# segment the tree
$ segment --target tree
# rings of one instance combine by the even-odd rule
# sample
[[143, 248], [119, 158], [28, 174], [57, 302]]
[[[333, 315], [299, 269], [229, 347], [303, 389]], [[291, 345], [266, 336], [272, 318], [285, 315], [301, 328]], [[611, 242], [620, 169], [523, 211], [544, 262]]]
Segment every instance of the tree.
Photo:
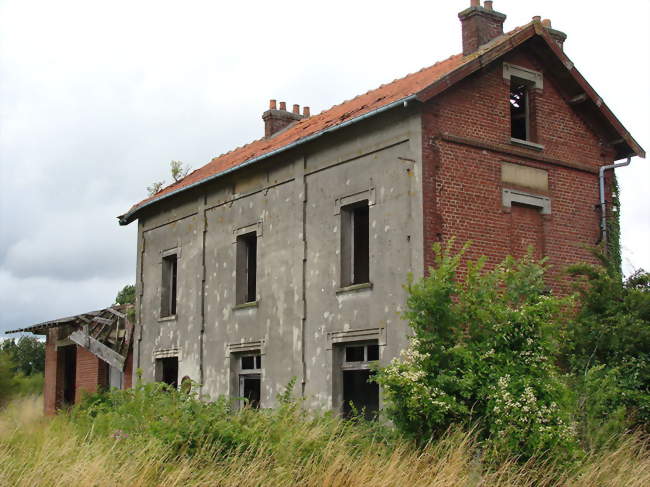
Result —
[[578, 314], [567, 330], [567, 339], [563, 343], [562, 353], [565, 366], [574, 378], [574, 389], [581, 391], [576, 411], [581, 418], [582, 436], [589, 442], [598, 446], [599, 439], [592, 436], [604, 428], [612, 432], [623, 431], [633, 425], [650, 429], [650, 273], [638, 270], [626, 279], [622, 277], [617, 254], [606, 256], [603, 252], [593, 251], [601, 265], [581, 264], [571, 266], [568, 271], [575, 280], [574, 284], [580, 303]]
[[5, 353], [10, 361], [13, 365], [12, 370], [17, 373], [28, 376], [44, 372], [45, 354], [45, 343], [33, 336], [22, 336], [16, 341], [13, 339], [5, 340], [0, 347], [0, 351]]
[[118, 293], [115, 299], [116, 303], [121, 305], [126, 304], [135, 304], [135, 285], [129, 284], [123, 287]]

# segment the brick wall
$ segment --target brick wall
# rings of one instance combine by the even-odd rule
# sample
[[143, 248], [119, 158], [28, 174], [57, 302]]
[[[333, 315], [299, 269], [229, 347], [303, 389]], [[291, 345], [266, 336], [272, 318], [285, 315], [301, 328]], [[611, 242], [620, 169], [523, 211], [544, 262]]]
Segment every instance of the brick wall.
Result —
[[[598, 166], [613, 162], [612, 150], [604, 150], [598, 137], [563, 99], [551, 76], [523, 48], [509, 54], [502, 60], [544, 73], [544, 88], [535, 92], [536, 130], [537, 142], [545, 146], [543, 151], [513, 146], [510, 141], [509, 82], [503, 78], [501, 61], [496, 62], [425, 104], [422, 115], [423, 141], [423, 172], [425, 269], [433, 264], [432, 244], [455, 236], [457, 249], [470, 239], [474, 242], [466, 257], [473, 259], [486, 254], [490, 266], [498, 263], [508, 254], [520, 255], [529, 243], [536, 246], [538, 255], [547, 255], [554, 268], [551, 275], [554, 287], [559, 290], [565, 288], [559, 273], [565, 265], [578, 261], [593, 261], [592, 255], [581, 245], [594, 245], [599, 239], [599, 214], [594, 205], [598, 203]], [[502, 188], [511, 186], [501, 182], [501, 166], [503, 161], [548, 170], [548, 191], [526, 190], [551, 198], [552, 214], [544, 215], [531, 208], [505, 208], [502, 204]], [[541, 161], [540, 157], [554, 160], [563, 165]]]
[[57, 405], [57, 384], [58, 366], [56, 346], [56, 341], [57, 329], [49, 329], [46, 337], [45, 356], [44, 387], [44, 411], [45, 415], [52, 415], [56, 413]]
[[129, 348], [127, 355], [126, 360], [124, 371], [123, 384], [123, 389], [127, 389], [132, 387], [133, 383], [133, 347], [132, 344]]
[[105, 386], [108, 382], [108, 371], [106, 363], [102, 361], [96, 356], [84, 348], [77, 346], [76, 381], [75, 403], [80, 400], [84, 392], [96, 392], [99, 386]]

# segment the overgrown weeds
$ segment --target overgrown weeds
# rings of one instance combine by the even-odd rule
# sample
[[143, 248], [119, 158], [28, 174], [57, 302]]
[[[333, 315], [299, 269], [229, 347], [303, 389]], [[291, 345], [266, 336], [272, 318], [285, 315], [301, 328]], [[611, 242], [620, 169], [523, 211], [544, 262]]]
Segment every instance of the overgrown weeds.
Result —
[[[485, 465], [475, 434], [453, 429], [421, 448], [382, 425], [361, 420], [345, 421], [327, 413], [320, 414], [303, 411], [299, 402], [286, 402], [275, 410], [258, 410], [229, 411], [225, 402], [206, 404], [161, 387], [141, 386], [129, 394], [115, 392], [89, 398], [81, 408], [54, 418], [43, 418], [40, 412], [41, 404], [33, 398], [21, 398], [0, 413], [0, 485], [25, 486], [111, 485], [220, 486], [354, 486], [366, 483], [379, 486], [413, 485], [424, 486], [630, 486], [650, 486], [650, 451], [639, 435], [627, 435], [614, 447], [586, 457], [570, 471], [534, 458], [523, 464], [512, 458], [497, 464]], [[158, 434], [158, 426], [180, 420], [172, 437]], [[192, 418], [201, 423], [201, 427], [188, 427]], [[187, 446], [179, 439], [184, 436], [189, 441]], [[193, 437], [200, 431], [204, 438]]]

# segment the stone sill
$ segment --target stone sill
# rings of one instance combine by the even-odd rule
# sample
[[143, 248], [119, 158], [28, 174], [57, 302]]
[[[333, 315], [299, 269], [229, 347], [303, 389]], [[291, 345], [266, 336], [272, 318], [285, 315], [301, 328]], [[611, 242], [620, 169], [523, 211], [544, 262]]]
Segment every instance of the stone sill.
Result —
[[520, 146], [539, 151], [543, 151], [544, 150], [544, 146], [542, 144], [538, 144], [530, 141], [514, 138], [510, 138], [511, 142], [514, 145]]
[[236, 310], [252, 308], [257, 308], [259, 303], [259, 300], [255, 300], [257, 301], [253, 301], [239, 304], [233, 306], [231, 310]]
[[177, 315], [168, 315], [170, 316], [161, 317], [158, 319], [158, 323], [159, 322], [176, 321], [177, 317]]
[[351, 285], [342, 287], [336, 290], [336, 295], [342, 294], [359, 291], [368, 289], [369, 290], [373, 288], [373, 282], [368, 282], [366, 283], [355, 284]]

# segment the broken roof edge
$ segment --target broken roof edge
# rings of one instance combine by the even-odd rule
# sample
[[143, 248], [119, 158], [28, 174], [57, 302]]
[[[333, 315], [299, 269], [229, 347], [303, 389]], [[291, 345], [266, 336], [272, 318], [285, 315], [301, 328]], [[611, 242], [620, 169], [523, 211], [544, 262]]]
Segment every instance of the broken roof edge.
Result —
[[7, 334], [20, 333], [24, 332], [26, 333], [41, 334], [37, 331], [44, 331], [47, 329], [58, 326], [62, 326], [68, 323], [72, 323], [79, 319], [80, 316], [84, 315], [88, 315], [92, 316], [99, 315], [105, 311], [113, 312], [115, 311], [122, 310], [126, 311], [135, 305], [129, 304], [123, 304], [121, 305], [115, 305], [105, 308], [86, 312], [78, 314], [46, 321], [28, 327], [12, 330], [8, 330], [3, 333]]
[[207, 183], [250, 165], [278, 154], [289, 150], [327, 134], [359, 122], [383, 112], [390, 110], [400, 105], [406, 104], [410, 101], [417, 101], [416, 95], [410, 95], [400, 99], [359, 116], [299, 139], [286, 145], [264, 154], [247, 160], [237, 165], [220, 172], [207, 177], [201, 180], [168, 192], [158, 197], [154, 197], [138, 206], [134, 206], [126, 213], [117, 217], [120, 225], [127, 225], [136, 219], [139, 212], [145, 208], [153, 204], [172, 196]]

